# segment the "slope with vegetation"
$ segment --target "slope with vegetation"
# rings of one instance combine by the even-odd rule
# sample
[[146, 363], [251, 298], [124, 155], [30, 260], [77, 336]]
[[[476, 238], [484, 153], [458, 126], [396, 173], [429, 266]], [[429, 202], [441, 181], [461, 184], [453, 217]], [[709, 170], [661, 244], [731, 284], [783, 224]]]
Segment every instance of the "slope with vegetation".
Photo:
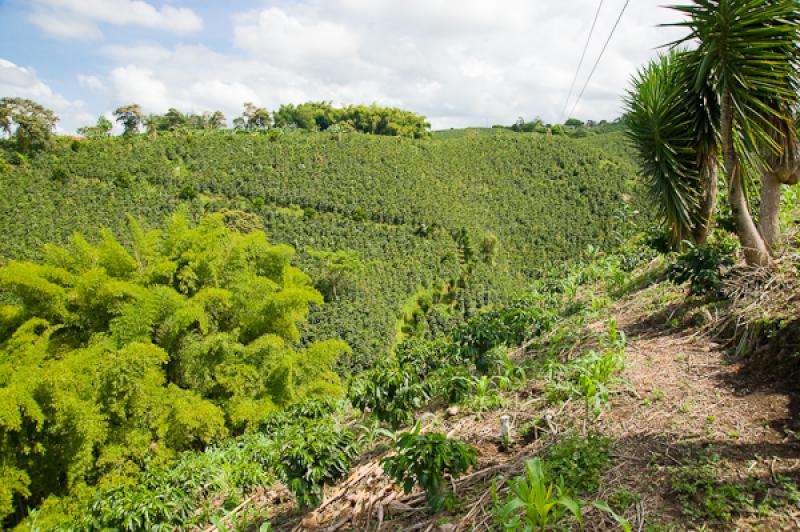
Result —
[[[160, 135], [155, 141], [144, 137], [99, 139], [86, 142], [62, 142], [53, 150], [6, 166], [0, 188], [0, 223], [7, 237], [0, 243], [0, 255], [9, 258], [39, 258], [44, 242], [62, 242], [76, 229], [92, 238], [101, 223], [118, 233], [130, 213], [154, 228], [179, 205], [186, 205], [194, 217], [221, 209], [244, 212], [249, 224], [265, 228], [273, 241], [290, 244], [298, 250], [298, 264], [312, 275], [328, 299], [324, 309], [313, 308], [307, 339], [341, 337], [355, 349], [343, 367], [362, 368], [391, 348], [404, 306], [411, 294], [451, 286], [450, 297], [409, 317], [433, 335], [443, 323], [472, 315], [480, 308], [507, 300], [550, 264], [576, 256], [591, 242], [606, 246], [620, 241], [637, 202], [633, 167], [621, 157], [609, 157], [580, 141], [541, 137], [490, 137], [416, 141], [356, 134], [285, 132], [274, 130], [269, 135], [223, 132]], [[352, 252], [357, 259], [354, 275], [315, 251]]]

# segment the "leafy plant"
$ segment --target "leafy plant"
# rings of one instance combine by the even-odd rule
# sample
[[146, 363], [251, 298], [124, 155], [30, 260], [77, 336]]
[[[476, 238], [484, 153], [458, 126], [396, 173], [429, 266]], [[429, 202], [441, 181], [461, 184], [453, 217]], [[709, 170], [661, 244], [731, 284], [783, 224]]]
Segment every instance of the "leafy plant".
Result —
[[325, 421], [308, 421], [308, 422], [290, 425], [277, 436], [283, 443], [280, 452], [280, 462], [282, 474], [289, 488], [296, 495], [300, 508], [317, 507], [322, 501], [324, 485], [331, 485], [346, 475], [350, 468], [351, 461], [358, 455], [359, 449], [354, 434], [348, 430]]
[[546, 466], [549, 476], [557, 480], [560, 485], [567, 486], [576, 493], [593, 493], [599, 488], [600, 476], [609, 459], [610, 447], [610, 440], [597, 434], [591, 433], [585, 437], [577, 435], [563, 438], [547, 449], [546, 460]]
[[510, 492], [502, 502], [497, 493], [496, 480], [492, 485], [495, 519], [504, 531], [544, 531], [556, 525], [563, 524], [570, 517], [583, 529], [582, 508], [590, 505], [603, 512], [608, 514], [627, 532], [631, 530], [630, 523], [615, 512], [602, 500], [589, 502], [571, 497], [563, 484], [550, 481], [545, 466], [539, 458], [527, 460], [524, 475], [508, 481]]
[[557, 523], [563, 520], [567, 515], [571, 515], [582, 526], [582, 502], [560, 493], [560, 489], [546, 477], [543, 465], [540, 459], [534, 458], [526, 462], [525, 474], [509, 481], [510, 495], [501, 503], [493, 486], [493, 491], [495, 498], [495, 514], [502, 528], [507, 531], [530, 530], [544, 531], [552, 523]]
[[388, 423], [395, 429], [412, 422], [414, 418], [414, 411], [422, 407], [430, 398], [428, 386], [420, 381], [416, 373], [407, 367], [399, 367], [387, 366], [368, 371], [351, 381], [348, 394], [353, 406], [363, 411], [369, 411], [380, 420]]
[[504, 377], [498, 376], [494, 377], [482, 376], [474, 381], [474, 387], [471, 395], [463, 402], [468, 409], [478, 412], [490, 411], [501, 407], [504, 403], [504, 398], [499, 394], [500, 388], [498, 384], [508, 380]]
[[734, 516], [754, 512], [765, 512], [789, 503], [796, 504], [800, 501], [800, 492], [795, 481], [778, 475], [773, 479], [764, 479], [753, 477], [735, 480], [723, 480], [725, 468], [720, 456], [715, 454], [707, 454], [684, 466], [672, 468], [672, 491], [681, 504], [684, 515], [695, 520], [722, 523], [729, 522]]
[[446, 477], [457, 478], [477, 463], [477, 451], [472, 447], [456, 440], [449, 439], [443, 433], [430, 433], [420, 434], [420, 425], [418, 424], [413, 431], [400, 433], [394, 446], [396, 454], [385, 457], [382, 461], [385, 473], [397, 484], [402, 486], [405, 493], [410, 493], [416, 484], [426, 491], [426, 499], [431, 509], [436, 513], [452, 503], [452, 494]]
[[731, 267], [735, 260], [735, 252], [738, 246], [735, 239], [719, 236], [717, 238], [705, 245], [694, 246], [690, 245], [688, 250], [680, 255], [668, 271], [668, 278], [679, 284], [689, 282], [691, 295], [718, 294], [726, 274], [726, 269]]
[[186, 449], [200, 450], [230, 434], [254, 427], [267, 414], [307, 398], [341, 395], [340, 378], [332, 371], [336, 359], [349, 348], [338, 340], [314, 342], [295, 349], [310, 304], [323, 302], [307, 276], [290, 264], [293, 250], [287, 246], [270, 244], [261, 230], [244, 234], [227, 229], [221, 214], [207, 216], [195, 227], [179, 212], [168, 219], [165, 231], [146, 231], [131, 217], [125, 247], [106, 229], [96, 244], [75, 233], [66, 247], [47, 245], [43, 263], [12, 261], [0, 267], [0, 290], [4, 298], [0, 320], [0, 397], [5, 406], [0, 425], [0, 519], [50, 495], [77, 492], [86, 484], [117, 485], [133, 480], [146, 462], [165, 463]]

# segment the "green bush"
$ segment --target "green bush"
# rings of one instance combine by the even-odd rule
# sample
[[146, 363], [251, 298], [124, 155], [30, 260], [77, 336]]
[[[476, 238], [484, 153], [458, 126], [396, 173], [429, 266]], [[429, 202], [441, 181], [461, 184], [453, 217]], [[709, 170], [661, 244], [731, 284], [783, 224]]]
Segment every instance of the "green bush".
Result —
[[668, 278], [679, 284], [689, 282], [691, 295], [718, 295], [727, 271], [735, 262], [735, 255], [738, 245], [736, 240], [728, 236], [721, 236], [718, 232], [708, 244], [699, 246], [690, 246], [688, 250], [678, 256], [677, 260], [668, 271]]
[[287, 246], [270, 244], [260, 230], [243, 234], [226, 229], [222, 214], [207, 216], [194, 228], [181, 213], [170, 217], [164, 231], [145, 231], [131, 218], [126, 248], [106, 229], [95, 245], [76, 233], [66, 247], [46, 246], [44, 263], [12, 261], [0, 268], [0, 290], [4, 297], [0, 310], [0, 406], [0, 519], [13, 515], [8, 524], [21, 518], [25, 509], [51, 495], [67, 495], [88, 485], [117, 485], [133, 479], [146, 462], [165, 463], [184, 449], [202, 449], [230, 433], [253, 427], [267, 414], [309, 397], [328, 397], [342, 394], [339, 378], [333, 371], [335, 360], [349, 349], [342, 341], [327, 340], [295, 348], [310, 304], [323, 302], [305, 274], [290, 264], [294, 251]]
[[449, 439], [443, 433], [430, 433], [420, 434], [420, 427], [418, 424], [412, 432], [405, 432], [399, 435], [395, 444], [395, 454], [385, 457], [382, 461], [385, 473], [397, 484], [401, 486], [406, 494], [410, 492], [416, 484], [426, 491], [426, 499], [432, 511], [437, 512], [450, 505], [453, 497], [447, 478], [456, 479], [477, 463], [477, 451], [472, 447], [456, 440]]
[[349, 470], [351, 461], [358, 456], [359, 450], [354, 434], [330, 421], [322, 420], [291, 424], [278, 433], [278, 438], [284, 443], [280, 450], [280, 461], [282, 474], [289, 488], [296, 496], [301, 508], [317, 507], [322, 501], [324, 485], [332, 485], [345, 476]]
[[586, 437], [580, 436], [572, 436], [560, 440], [548, 448], [546, 455], [546, 468], [551, 478], [557, 480], [559, 484], [578, 494], [595, 492], [599, 489], [600, 476], [609, 459], [610, 453], [610, 440], [597, 434], [591, 433]]
[[410, 368], [405, 366], [401, 367], [389, 365], [372, 370], [366, 371], [351, 381], [348, 392], [348, 396], [353, 406], [363, 411], [369, 411], [380, 420], [388, 423], [395, 429], [414, 421], [414, 412], [426, 404], [430, 398], [428, 386], [420, 380], [416, 373]]

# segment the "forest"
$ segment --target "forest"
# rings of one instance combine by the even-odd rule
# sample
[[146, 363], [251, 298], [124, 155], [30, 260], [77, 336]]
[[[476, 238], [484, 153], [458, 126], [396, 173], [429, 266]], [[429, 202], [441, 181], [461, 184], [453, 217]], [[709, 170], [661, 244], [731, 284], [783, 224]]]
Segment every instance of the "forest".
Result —
[[519, 118], [513, 125], [431, 131], [426, 117], [400, 108], [315, 102], [283, 105], [273, 112], [248, 102], [229, 128], [222, 112], [145, 114], [138, 104], [126, 104], [107, 117], [71, 136], [55, 134], [56, 113], [28, 98], [0, 98], [0, 356], [0, 527], [15, 530], [248, 530], [503, 530], [794, 530], [800, 515], [800, 444], [797, 414], [800, 265], [800, 158], [800, 13], [794, 0], [694, 0], [670, 9], [684, 35], [636, 71], [623, 98], [623, 116], [598, 122], [569, 117], [560, 125]]

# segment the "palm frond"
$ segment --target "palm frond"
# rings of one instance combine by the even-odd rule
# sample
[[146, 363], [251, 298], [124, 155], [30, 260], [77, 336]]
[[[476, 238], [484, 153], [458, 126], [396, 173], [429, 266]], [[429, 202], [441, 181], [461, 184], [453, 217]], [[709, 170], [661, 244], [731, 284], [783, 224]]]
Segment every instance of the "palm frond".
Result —
[[718, 145], [714, 125], [718, 109], [715, 96], [706, 86], [696, 91], [692, 78], [697, 57], [689, 51], [672, 49], [647, 65], [635, 75], [626, 98], [629, 137], [637, 148], [643, 172], [650, 180], [650, 189], [670, 234], [674, 246], [689, 238], [698, 221], [699, 209], [703, 191], [702, 173], [704, 164], [715, 157]]

